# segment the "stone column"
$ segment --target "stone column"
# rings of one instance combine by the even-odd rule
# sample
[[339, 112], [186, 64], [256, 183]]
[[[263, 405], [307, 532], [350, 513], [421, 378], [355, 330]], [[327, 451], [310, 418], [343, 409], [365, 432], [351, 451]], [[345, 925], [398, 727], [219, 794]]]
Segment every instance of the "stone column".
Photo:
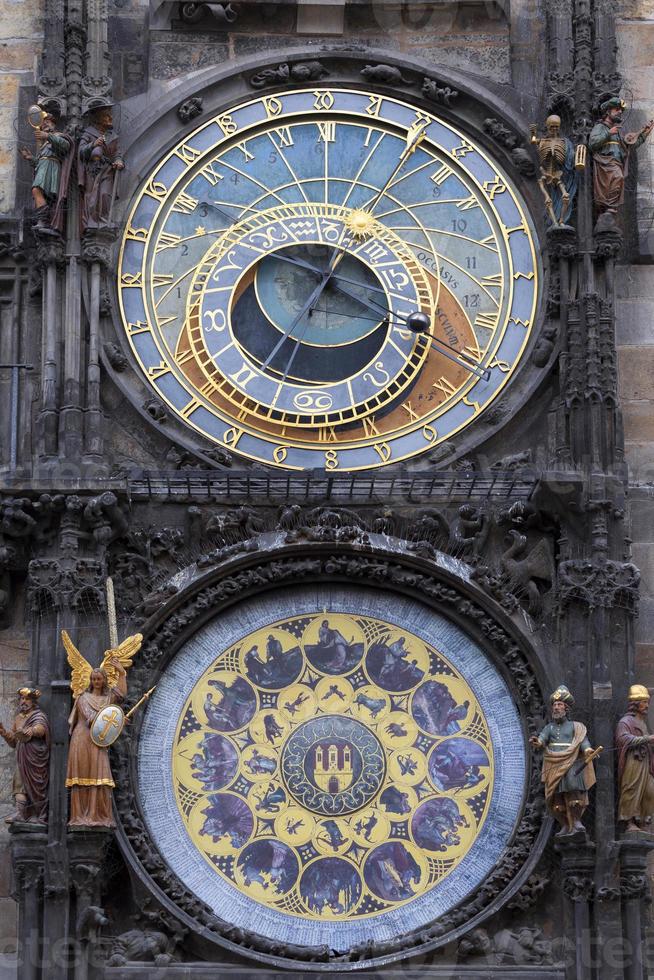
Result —
[[68, 829], [67, 844], [71, 877], [75, 888], [76, 904], [75, 931], [78, 943], [75, 960], [75, 980], [88, 980], [95, 941], [100, 927], [108, 922], [100, 906], [101, 886], [101, 870], [107, 848], [113, 836], [113, 831], [108, 828], [88, 828], [76, 827]]
[[560, 854], [563, 883], [563, 890], [569, 904], [568, 919], [570, 910], [572, 920], [568, 929], [569, 948], [574, 951], [574, 961], [566, 961], [566, 976], [571, 980], [590, 980], [594, 976], [591, 966], [592, 953], [590, 907], [594, 897], [594, 883], [593, 876], [595, 857], [595, 845], [590, 842], [584, 844], [577, 841], [567, 841], [563, 838], [556, 841], [555, 850]]
[[36, 980], [40, 977], [42, 933], [43, 868], [47, 843], [47, 836], [42, 826], [25, 824], [18, 825], [12, 824], [10, 828], [15, 897], [19, 907], [18, 922], [18, 977], [22, 980]]
[[82, 246], [82, 256], [89, 270], [89, 296], [87, 313], [89, 326], [87, 377], [86, 417], [84, 447], [84, 461], [97, 472], [102, 463], [103, 453], [103, 418], [100, 395], [101, 370], [100, 365], [100, 338], [101, 288], [102, 274], [109, 264], [110, 247], [114, 240], [116, 232], [114, 228], [107, 227], [87, 231], [84, 236]]
[[42, 458], [51, 459], [56, 456], [58, 448], [58, 396], [59, 392], [58, 353], [59, 317], [57, 280], [59, 267], [63, 259], [63, 242], [53, 236], [53, 241], [38, 243], [37, 253], [39, 264], [43, 270], [43, 316], [42, 339], [41, 390], [41, 402], [37, 422], [37, 439], [38, 453]]
[[645, 902], [650, 899], [650, 892], [647, 868], [647, 856], [654, 848], [654, 836], [649, 834], [628, 833], [620, 840], [620, 890], [625, 931], [625, 959], [624, 974], [625, 980], [645, 980], [650, 975], [644, 952], [645, 933], [643, 923]]

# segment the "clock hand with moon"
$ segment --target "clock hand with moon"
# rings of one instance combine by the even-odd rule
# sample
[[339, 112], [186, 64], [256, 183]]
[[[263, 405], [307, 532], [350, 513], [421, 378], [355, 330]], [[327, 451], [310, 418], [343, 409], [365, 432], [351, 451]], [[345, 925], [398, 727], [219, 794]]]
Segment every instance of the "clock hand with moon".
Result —
[[[479, 378], [486, 379], [488, 372], [480, 368], [471, 360], [467, 358], [465, 353], [452, 347], [444, 340], [429, 333], [432, 322], [426, 313], [415, 311], [401, 318], [408, 329], [417, 334], [423, 333], [429, 335], [431, 342], [439, 345], [443, 355]], [[338, 283], [345, 283], [357, 286], [362, 286], [361, 282], [337, 275], [333, 275], [334, 281], [333, 288], [372, 311], [387, 317], [392, 315], [392, 311], [371, 301], [367, 301]], [[319, 277], [324, 277], [323, 271], [307, 262], [275, 252], [271, 253], [271, 257], [278, 261], [293, 265], [314, 273]], [[367, 283], [364, 289], [385, 295], [385, 290]], [[295, 325], [307, 311], [306, 305], [301, 312]], [[380, 322], [377, 318], [372, 322]], [[272, 360], [274, 352], [269, 356]], [[290, 368], [287, 364], [287, 373]]]

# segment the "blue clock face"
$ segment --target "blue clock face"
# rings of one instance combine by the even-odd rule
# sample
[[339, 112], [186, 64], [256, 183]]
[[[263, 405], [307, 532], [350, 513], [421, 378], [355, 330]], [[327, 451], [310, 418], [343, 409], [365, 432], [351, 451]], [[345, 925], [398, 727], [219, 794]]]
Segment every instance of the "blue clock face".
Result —
[[[121, 249], [119, 288], [124, 331], [148, 383], [184, 422], [214, 442], [256, 460], [288, 468], [367, 469], [420, 454], [470, 424], [498, 396], [519, 364], [532, 329], [538, 297], [538, 269], [530, 222], [508, 178], [475, 144], [444, 121], [387, 96], [337, 89], [289, 91], [247, 102], [205, 123], [170, 152], [144, 184], [132, 208]], [[415, 312], [426, 314], [430, 327], [421, 334], [410, 329]]]

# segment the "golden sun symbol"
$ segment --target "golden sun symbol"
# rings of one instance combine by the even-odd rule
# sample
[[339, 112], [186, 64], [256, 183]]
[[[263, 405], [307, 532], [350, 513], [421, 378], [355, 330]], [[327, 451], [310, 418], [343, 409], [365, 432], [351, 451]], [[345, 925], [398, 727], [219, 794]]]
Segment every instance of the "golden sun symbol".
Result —
[[355, 237], [364, 238], [372, 235], [375, 229], [377, 222], [373, 215], [362, 209], [353, 209], [346, 218], [344, 222], [347, 228]]

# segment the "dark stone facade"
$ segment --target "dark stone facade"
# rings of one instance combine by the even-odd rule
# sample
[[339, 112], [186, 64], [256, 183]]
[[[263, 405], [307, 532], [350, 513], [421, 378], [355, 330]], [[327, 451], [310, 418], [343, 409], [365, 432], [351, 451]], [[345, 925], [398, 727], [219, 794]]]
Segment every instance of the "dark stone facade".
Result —
[[[21, 106], [42, 99], [77, 134], [90, 99], [112, 100], [127, 165], [117, 194], [115, 235], [79, 240], [77, 188], [71, 190], [67, 239], [46, 238], [31, 230], [27, 181], [20, 184], [17, 205], [0, 226], [0, 295], [9, 328], [2, 338], [3, 361], [15, 368], [12, 408], [3, 419], [0, 567], [0, 612], [7, 637], [29, 640], [29, 680], [41, 689], [53, 732], [49, 826], [14, 825], [11, 832], [12, 892], [19, 907], [17, 975], [21, 980], [241, 976], [414, 970], [429, 977], [535, 976], [541, 980], [639, 980], [647, 975], [648, 840], [621, 839], [616, 825], [613, 729], [633, 680], [639, 572], [631, 560], [627, 484], [615, 351], [616, 262], [629, 257], [630, 234], [594, 234], [590, 180], [581, 180], [573, 232], [546, 233], [529, 142], [529, 123], [556, 110], [574, 143], [586, 139], [601, 95], [618, 88], [612, 5], [604, 0], [549, 0], [537, 15], [535, 3], [371, 4], [344, 1], [343, 9], [290, 3], [144, 5], [136, 0], [75, 4], [45, 0], [46, 36], [38, 91], [23, 91]], [[70, 679], [58, 631], [75, 632], [93, 663], [106, 647], [105, 576], [114, 577], [121, 632], [143, 632], [145, 647], [130, 677], [133, 691], [150, 688], [178, 647], [207, 617], [249, 595], [312, 580], [373, 584], [382, 595], [409, 594], [437, 607], [476, 638], [507, 679], [527, 734], [540, 730], [550, 692], [561, 682], [576, 693], [576, 716], [586, 724], [593, 744], [607, 748], [597, 761], [597, 785], [585, 820], [589, 839], [554, 843], [534, 758], [524, 810], [511, 844], [483, 887], [441, 920], [415, 933], [335, 953], [327, 947], [281, 946], [217, 918], [167, 869], [143, 825], [133, 771], [139, 720], [113, 751], [117, 831], [68, 830], [65, 780]], [[365, 86], [438, 111], [470, 133], [511, 175], [538, 223], [545, 272], [543, 302], [531, 351], [506, 395], [459, 437], [404, 465], [359, 475], [269, 472], [226, 450], [215, 450], [170, 416], [137, 375], [118, 330], [115, 281], [118, 236], [132, 195], [149, 168], [188, 127], [273, 83], [291, 88], [308, 72], [311, 83]], [[510, 575], [506, 558], [517, 541], [524, 558], [544, 542], [553, 568], [549, 579]]]

